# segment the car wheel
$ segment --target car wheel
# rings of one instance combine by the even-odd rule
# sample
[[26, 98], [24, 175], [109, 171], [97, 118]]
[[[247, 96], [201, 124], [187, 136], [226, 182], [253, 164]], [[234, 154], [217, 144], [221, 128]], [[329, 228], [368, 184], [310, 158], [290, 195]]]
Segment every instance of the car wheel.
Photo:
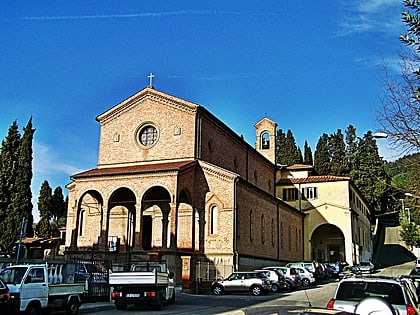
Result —
[[215, 285], [212, 289], [212, 293], [215, 295], [222, 295], [223, 293], [223, 287], [219, 285]]
[[290, 281], [286, 281], [286, 285], [285, 288], [287, 291], [291, 291], [293, 289], [293, 285]]
[[309, 286], [310, 282], [308, 279], [302, 279], [302, 285], [305, 287]]
[[263, 290], [260, 286], [256, 285], [251, 287], [251, 291], [254, 296], [257, 296], [262, 295], [263, 291]]
[[271, 290], [274, 294], [275, 293], [279, 292], [280, 289], [278, 285], [276, 284], [272, 284]]
[[69, 302], [67, 306], [66, 314], [69, 315], [77, 315], [79, 311], [80, 304], [78, 300], [74, 298], [72, 298]]

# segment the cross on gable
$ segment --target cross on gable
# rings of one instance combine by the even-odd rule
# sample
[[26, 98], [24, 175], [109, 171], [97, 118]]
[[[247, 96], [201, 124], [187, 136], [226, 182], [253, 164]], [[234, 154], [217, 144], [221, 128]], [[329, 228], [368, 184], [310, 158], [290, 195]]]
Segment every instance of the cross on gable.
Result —
[[148, 76], [149, 80], [149, 87], [153, 87], [153, 78], [156, 76], [152, 73], [151, 72]]

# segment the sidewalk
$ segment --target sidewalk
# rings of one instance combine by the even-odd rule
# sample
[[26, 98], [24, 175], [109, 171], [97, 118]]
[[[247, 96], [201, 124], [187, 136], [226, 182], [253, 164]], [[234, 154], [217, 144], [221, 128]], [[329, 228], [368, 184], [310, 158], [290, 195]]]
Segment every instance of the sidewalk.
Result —
[[415, 260], [407, 262], [406, 262], [402, 264], [390, 266], [385, 268], [380, 269], [374, 274], [376, 275], [389, 276], [396, 277], [400, 275], [407, 275], [409, 274], [411, 270], [415, 268]]

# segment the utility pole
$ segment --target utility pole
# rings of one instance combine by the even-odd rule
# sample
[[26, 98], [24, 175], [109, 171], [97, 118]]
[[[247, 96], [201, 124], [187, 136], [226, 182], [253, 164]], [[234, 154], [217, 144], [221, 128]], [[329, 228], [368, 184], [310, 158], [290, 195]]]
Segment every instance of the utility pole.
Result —
[[19, 262], [20, 254], [22, 239], [26, 234], [27, 219], [24, 217], [23, 216], [21, 225], [19, 241], [16, 253], [16, 264], [20, 263]]

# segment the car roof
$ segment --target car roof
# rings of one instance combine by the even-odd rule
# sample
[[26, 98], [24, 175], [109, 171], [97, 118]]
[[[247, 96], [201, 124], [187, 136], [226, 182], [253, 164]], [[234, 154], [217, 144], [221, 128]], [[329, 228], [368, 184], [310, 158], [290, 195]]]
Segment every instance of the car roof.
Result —
[[349, 278], [345, 278], [340, 281], [341, 282], [381, 282], [392, 283], [396, 283], [400, 284], [400, 282], [395, 278], [384, 276], [365, 277], [367, 276], [360, 277], [356, 276], [355, 277]]

